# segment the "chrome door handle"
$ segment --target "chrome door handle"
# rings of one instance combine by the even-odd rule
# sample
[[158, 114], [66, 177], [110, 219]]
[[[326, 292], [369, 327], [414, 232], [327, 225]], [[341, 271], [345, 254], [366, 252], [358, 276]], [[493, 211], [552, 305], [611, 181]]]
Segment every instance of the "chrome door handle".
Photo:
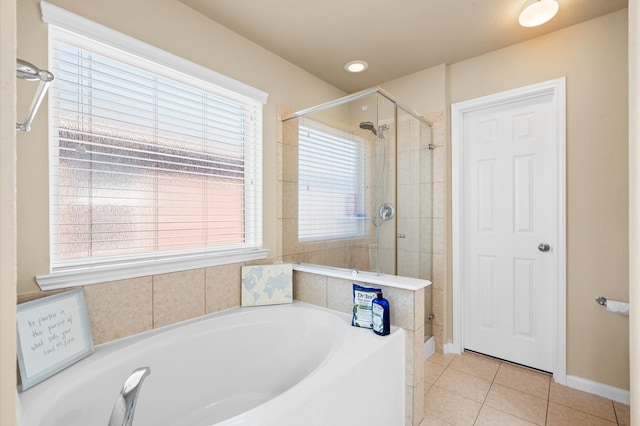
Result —
[[550, 250], [550, 246], [548, 244], [544, 243], [540, 243], [538, 246], [538, 250], [542, 252], [548, 252]]

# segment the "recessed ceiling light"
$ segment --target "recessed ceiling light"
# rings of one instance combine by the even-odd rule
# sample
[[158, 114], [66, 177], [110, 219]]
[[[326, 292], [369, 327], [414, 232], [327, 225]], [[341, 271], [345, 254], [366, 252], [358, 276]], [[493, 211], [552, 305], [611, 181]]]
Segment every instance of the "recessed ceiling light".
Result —
[[526, 4], [519, 17], [519, 24], [525, 27], [535, 27], [544, 24], [555, 16], [558, 10], [559, 6], [556, 0], [534, 0], [526, 3]]
[[353, 73], [357, 73], [365, 71], [368, 67], [368, 63], [362, 60], [353, 60], [355, 61], [348, 62], [344, 67], [346, 71]]

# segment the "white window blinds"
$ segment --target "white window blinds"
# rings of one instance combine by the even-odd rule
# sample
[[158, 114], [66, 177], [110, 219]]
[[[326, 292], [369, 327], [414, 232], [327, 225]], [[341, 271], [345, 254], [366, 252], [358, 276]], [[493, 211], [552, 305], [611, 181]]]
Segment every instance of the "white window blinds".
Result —
[[365, 233], [365, 157], [364, 140], [353, 135], [306, 119], [301, 119], [299, 126], [299, 174], [298, 233], [300, 242], [309, 241], [361, 237]]
[[154, 258], [258, 249], [261, 244], [261, 144], [262, 120], [261, 103], [165, 66], [61, 28], [50, 26], [50, 68], [56, 78], [49, 95], [51, 198], [51, 269]]

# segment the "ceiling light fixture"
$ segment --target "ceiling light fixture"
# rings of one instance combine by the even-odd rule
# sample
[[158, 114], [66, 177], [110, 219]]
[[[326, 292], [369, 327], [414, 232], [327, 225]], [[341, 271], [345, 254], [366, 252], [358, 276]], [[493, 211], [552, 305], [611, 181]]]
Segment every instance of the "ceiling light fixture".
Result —
[[357, 73], [365, 71], [368, 67], [368, 63], [362, 60], [353, 60], [355, 61], [348, 62], [344, 67], [345, 70], [352, 73]]
[[556, 0], [532, 0], [527, 2], [519, 17], [519, 24], [525, 27], [533, 27], [541, 25], [547, 22], [555, 16], [558, 10], [559, 6]]

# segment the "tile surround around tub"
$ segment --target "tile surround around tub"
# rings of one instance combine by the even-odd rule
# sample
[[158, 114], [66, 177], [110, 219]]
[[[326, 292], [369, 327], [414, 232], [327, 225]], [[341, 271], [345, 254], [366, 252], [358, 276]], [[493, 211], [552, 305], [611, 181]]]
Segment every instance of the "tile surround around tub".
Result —
[[161, 327], [205, 315], [205, 269], [192, 270], [153, 276], [153, 304], [154, 328]]
[[84, 291], [94, 344], [96, 345], [149, 330], [153, 328], [153, 310], [152, 306], [153, 294], [153, 286], [152, 277], [143, 277], [102, 284], [98, 284], [84, 287]]
[[424, 410], [424, 374], [423, 370], [424, 316], [424, 288], [417, 290], [410, 290], [346, 279], [327, 276], [317, 273], [294, 271], [294, 299], [324, 307], [348, 314], [352, 314], [353, 304], [353, 283], [382, 289], [385, 298], [389, 300], [391, 308], [391, 325], [404, 328], [406, 341], [405, 360], [407, 368], [405, 372], [406, 390], [405, 426], [418, 426], [422, 421]]

